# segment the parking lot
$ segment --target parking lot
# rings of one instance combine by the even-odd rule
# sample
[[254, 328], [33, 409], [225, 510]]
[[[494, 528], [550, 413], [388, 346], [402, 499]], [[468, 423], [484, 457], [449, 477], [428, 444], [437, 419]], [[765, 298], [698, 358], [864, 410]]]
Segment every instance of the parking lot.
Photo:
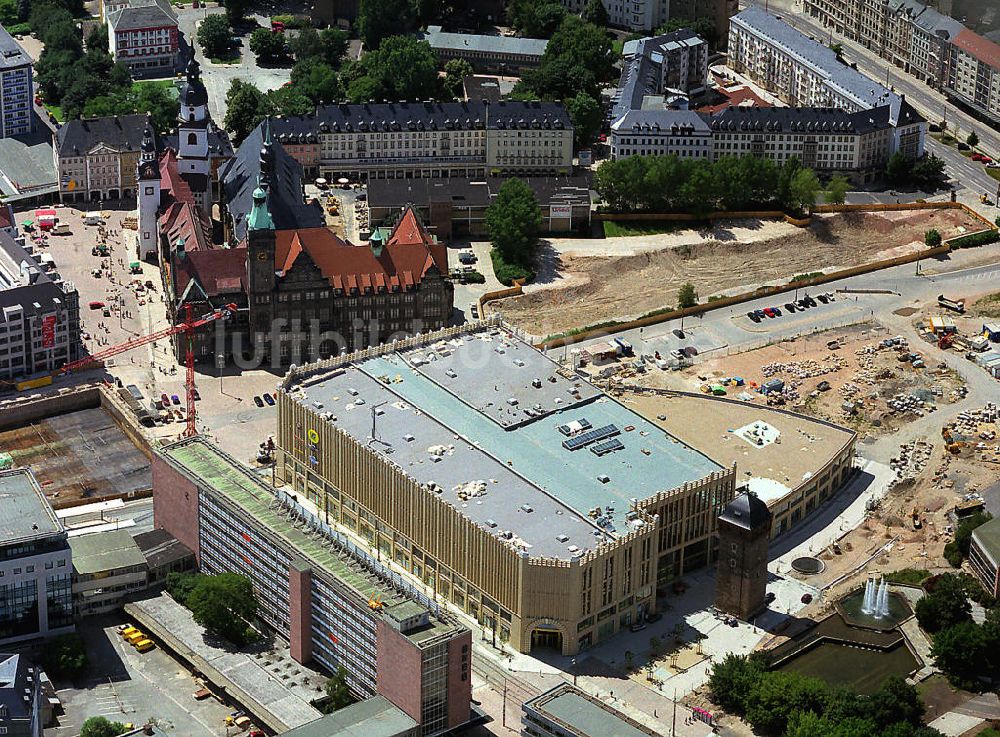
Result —
[[112, 721], [139, 725], [153, 720], [163, 730], [177, 735], [220, 734], [225, 731], [224, 718], [233, 710], [213, 699], [195, 700], [192, 695], [199, 687], [189, 672], [159, 647], [140, 654], [120, 638], [116, 630], [125, 620], [111, 615], [83, 620], [77, 627], [86, 645], [90, 665], [86, 676], [75, 684], [55, 683], [65, 713], [58, 717], [57, 725], [44, 731], [47, 737], [66, 737], [79, 734], [83, 722], [91, 716], [103, 716]]

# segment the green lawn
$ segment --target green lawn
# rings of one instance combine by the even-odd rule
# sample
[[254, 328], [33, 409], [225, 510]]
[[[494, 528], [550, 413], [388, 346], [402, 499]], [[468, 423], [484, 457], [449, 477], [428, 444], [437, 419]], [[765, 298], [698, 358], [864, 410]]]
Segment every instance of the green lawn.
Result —
[[152, 80], [135, 82], [132, 84], [136, 87], [143, 87], [141, 86], [164, 88], [173, 99], [177, 99], [179, 96], [179, 92], [176, 85], [173, 80], [168, 79], [164, 80]]
[[241, 56], [239, 51], [234, 50], [231, 56], [227, 57], [214, 57], [210, 58], [210, 62], [214, 64], [235, 64], [240, 62]]
[[659, 221], [603, 221], [604, 237], [628, 237], [669, 233], [693, 227], [696, 225], [690, 222]]
[[1000, 182], [1000, 169], [996, 168], [985, 168], [987, 175]]
[[64, 122], [65, 119], [62, 111], [60, 106], [48, 104], [43, 105], [49, 113], [55, 117], [57, 121]]

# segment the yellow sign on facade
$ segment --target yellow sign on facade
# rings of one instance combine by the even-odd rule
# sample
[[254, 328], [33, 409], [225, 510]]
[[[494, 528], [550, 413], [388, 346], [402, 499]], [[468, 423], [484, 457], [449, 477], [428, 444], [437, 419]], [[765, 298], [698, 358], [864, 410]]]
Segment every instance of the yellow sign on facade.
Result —
[[319, 440], [318, 432], [314, 429], [309, 429], [307, 433], [307, 437], [310, 443], [317, 444]]

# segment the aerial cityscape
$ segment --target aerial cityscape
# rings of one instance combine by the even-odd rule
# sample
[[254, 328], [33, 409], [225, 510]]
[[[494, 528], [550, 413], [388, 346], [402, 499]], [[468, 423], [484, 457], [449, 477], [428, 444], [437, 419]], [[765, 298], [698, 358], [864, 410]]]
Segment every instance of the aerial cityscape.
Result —
[[1000, 4], [986, 0], [288, 0], [0, 0], [0, 734], [12, 737], [708, 737], [1000, 737]]

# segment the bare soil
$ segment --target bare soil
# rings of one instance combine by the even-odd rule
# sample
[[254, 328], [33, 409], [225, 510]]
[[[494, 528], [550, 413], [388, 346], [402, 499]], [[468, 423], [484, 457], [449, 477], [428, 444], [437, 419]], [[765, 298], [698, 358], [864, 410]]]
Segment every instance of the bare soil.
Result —
[[509, 320], [531, 334], [543, 336], [606, 320], [632, 318], [676, 303], [677, 290], [684, 282], [692, 282], [703, 301], [712, 295], [785, 280], [797, 274], [858, 265], [905, 254], [923, 248], [924, 232], [935, 227], [944, 238], [981, 229], [981, 223], [960, 210], [934, 210], [877, 214], [855, 213], [816, 216], [812, 225], [793, 234], [750, 242], [725, 242], [709, 239], [697, 243], [622, 256], [575, 255], [571, 249], [561, 252], [555, 266], [555, 277], [519, 296], [492, 303]]

